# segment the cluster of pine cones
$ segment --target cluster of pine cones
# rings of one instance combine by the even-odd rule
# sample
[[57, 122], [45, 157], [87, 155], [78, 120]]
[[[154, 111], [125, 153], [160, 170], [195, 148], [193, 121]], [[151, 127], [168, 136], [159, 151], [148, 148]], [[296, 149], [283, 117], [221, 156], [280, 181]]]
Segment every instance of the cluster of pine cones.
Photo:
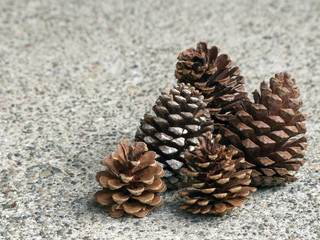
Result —
[[288, 73], [280, 73], [271, 78], [269, 84], [263, 81], [259, 91], [253, 91], [253, 103], [248, 97], [244, 89], [244, 79], [240, 74], [239, 68], [234, 66], [227, 54], [219, 54], [220, 49], [214, 46], [208, 49], [206, 42], [199, 42], [196, 49], [190, 48], [179, 54], [175, 72], [178, 84], [168, 92], [162, 92], [152, 109], [154, 114], [145, 114], [136, 133], [135, 139], [137, 143], [133, 146], [124, 141], [117, 145], [117, 153], [113, 153], [101, 162], [108, 170], [97, 173], [96, 179], [103, 188], [95, 194], [94, 198], [114, 217], [127, 216], [143, 217], [154, 208], [162, 204], [159, 194], [168, 189], [181, 189], [179, 195], [186, 199], [180, 208], [193, 213], [224, 215], [229, 210], [240, 205], [256, 191], [256, 187], [266, 187], [275, 186], [295, 180], [294, 174], [304, 163], [302, 151], [306, 148], [307, 137], [303, 135], [306, 131], [305, 123], [306, 115], [299, 112], [303, 102], [299, 98], [299, 89], [295, 86], [295, 80]]

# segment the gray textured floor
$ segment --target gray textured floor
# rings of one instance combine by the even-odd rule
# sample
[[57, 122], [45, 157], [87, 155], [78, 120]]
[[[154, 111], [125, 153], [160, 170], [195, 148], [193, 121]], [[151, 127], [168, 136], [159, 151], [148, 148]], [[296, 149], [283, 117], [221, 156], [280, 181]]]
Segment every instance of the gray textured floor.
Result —
[[[260, 1], [202, 1], [56, 1], [0, 0], [0, 176], [0, 239], [268, 239], [320, 239], [319, 227], [320, 215], [319, 159], [320, 115], [320, 1]], [[143, 219], [111, 219], [92, 199], [92, 194], [100, 188], [94, 180], [94, 174], [104, 168], [99, 164], [101, 159], [115, 149], [115, 144], [122, 139], [132, 140], [140, 119], [146, 111], [150, 109], [160, 91], [171, 87], [175, 82], [173, 74], [178, 53], [187, 47], [194, 46], [198, 40], [205, 40], [220, 47], [241, 68], [250, 92], [259, 85], [260, 80], [267, 80], [277, 72], [288, 71], [296, 78], [305, 104], [302, 110], [309, 115], [307, 122], [309, 139], [309, 146], [305, 158], [307, 162], [298, 174], [299, 180], [286, 186], [256, 192], [253, 198], [223, 218], [208, 216], [194, 216], [178, 210], [179, 199], [174, 192], [164, 193], [164, 205], [158, 208]]]

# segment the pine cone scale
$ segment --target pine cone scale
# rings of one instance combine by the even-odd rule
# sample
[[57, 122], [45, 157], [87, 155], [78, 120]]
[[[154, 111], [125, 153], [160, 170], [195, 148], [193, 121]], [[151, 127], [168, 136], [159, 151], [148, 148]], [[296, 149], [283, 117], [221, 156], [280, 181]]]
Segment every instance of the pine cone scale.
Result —
[[112, 204], [113, 202], [112, 196], [113, 192], [112, 191], [108, 191], [104, 190], [105, 191], [98, 191], [94, 196], [95, 200], [96, 200], [102, 204], [107, 205]]
[[129, 199], [129, 196], [124, 194], [125, 193], [117, 192], [113, 194], [112, 197], [113, 201], [117, 203], [117, 204], [121, 204], [125, 202]]

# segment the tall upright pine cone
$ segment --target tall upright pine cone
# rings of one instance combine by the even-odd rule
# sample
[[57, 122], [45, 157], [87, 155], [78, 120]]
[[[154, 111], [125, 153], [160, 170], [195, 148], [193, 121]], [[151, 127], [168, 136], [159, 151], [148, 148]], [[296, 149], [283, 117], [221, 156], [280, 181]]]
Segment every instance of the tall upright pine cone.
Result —
[[304, 133], [306, 129], [304, 122], [306, 115], [300, 113], [299, 109], [302, 105], [302, 101], [297, 99], [300, 96], [298, 87], [294, 87], [295, 79], [291, 79], [289, 74], [285, 73], [279, 73], [270, 79], [270, 87], [263, 81], [260, 87], [261, 95], [255, 90], [254, 95], [255, 104], [249, 101], [245, 102], [246, 111], [242, 110], [238, 111], [235, 116], [229, 116], [228, 125], [222, 130], [223, 136], [224, 144], [231, 144], [230, 146], [237, 149], [241, 156], [245, 156], [247, 162], [252, 163], [252, 186], [274, 186], [296, 179], [289, 171], [297, 171], [303, 165], [305, 161], [300, 159], [305, 155], [302, 152], [306, 147], [307, 136], [297, 136]]
[[170, 94], [165, 92], [160, 95], [153, 107], [154, 115], [146, 113], [135, 136], [136, 141], [142, 141], [146, 143], [149, 149], [154, 151], [158, 154], [157, 161], [163, 164], [167, 186], [170, 188], [174, 188], [178, 187], [182, 180], [180, 170], [185, 163], [183, 153], [191, 145], [196, 145], [198, 141], [197, 137], [205, 132], [213, 129], [213, 123], [207, 110], [204, 109], [205, 105], [202, 101], [202, 95], [189, 85], [179, 84], [170, 90]]
[[251, 197], [250, 193], [254, 192], [256, 188], [247, 186], [251, 183], [250, 176], [252, 170], [248, 169], [242, 170], [238, 170], [240, 164], [245, 162], [244, 158], [235, 158], [236, 151], [232, 150], [226, 150], [225, 146], [218, 143], [221, 136], [217, 135], [214, 140], [212, 134], [208, 131], [205, 137], [201, 136], [199, 138], [199, 144], [195, 147], [191, 147], [190, 151], [185, 153], [185, 156], [189, 169], [184, 168], [183, 172], [193, 179], [192, 188], [178, 192], [181, 197], [187, 197], [184, 205], [180, 208], [195, 214], [199, 213], [206, 214], [206, 213], [224, 215], [229, 210], [237, 206], [239, 206], [247, 199]]
[[243, 100], [247, 98], [247, 94], [243, 88], [244, 79], [240, 74], [240, 68], [231, 66], [233, 65], [228, 55], [224, 54], [219, 54], [220, 49], [214, 45], [208, 50], [206, 42], [199, 42], [196, 49], [190, 48], [179, 54], [178, 59], [179, 60], [176, 65], [175, 75], [179, 82], [188, 83], [197, 88], [204, 96], [204, 102], [208, 103], [207, 107], [210, 111], [213, 117], [216, 122], [226, 121], [227, 113], [239, 108]]
[[94, 194], [94, 199], [104, 206], [104, 209], [109, 212], [110, 216], [115, 217], [121, 217], [122, 215], [131, 216], [143, 217], [155, 207], [162, 205], [162, 198], [157, 194], [166, 191], [166, 186], [161, 179], [164, 175], [162, 167], [155, 162], [156, 153], [152, 151], [149, 151], [145, 143], [138, 142], [135, 147], [129, 145], [126, 141], [122, 141], [117, 147], [118, 153], [113, 152], [110, 156], [105, 158], [102, 162], [108, 169], [104, 171], [97, 173], [96, 179], [104, 189]]

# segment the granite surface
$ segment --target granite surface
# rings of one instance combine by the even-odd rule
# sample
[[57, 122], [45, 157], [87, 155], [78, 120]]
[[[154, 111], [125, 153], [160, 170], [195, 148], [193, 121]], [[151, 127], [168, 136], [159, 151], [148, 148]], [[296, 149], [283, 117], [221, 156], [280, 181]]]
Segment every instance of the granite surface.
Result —
[[[33, 0], [0, 0], [0, 7], [0, 239], [293, 239], [320, 239], [320, 158], [320, 115], [320, 0], [264, 1], [181, 1], [135, 1]], [[179, 211], [180, 200], [175, 192], [164, 193], [164, 204], [144, 218], [116, 219], [109, 217], [93, 199], [92, 194], [100, 188], [94, 179], [96, 172], [102, 170], [101, 159], [115, 149], [116, 143], [123, 139], [132, 140], [140, 119], [151, 107], [161, 91], [169, 88], [175, 83], [174, 70], [178, 53], [188, 47], [193, 46], [201, 39], [218, 46], [241, 68], [247, 83], [246, 88], [250, 92], [257, 88], [261, 80], [267, 80], [277, 72], [284, 71], [290, 72], [297, 80], [304, 103], [303, 112], [308, 114], [307, 122], [309, 143], [305, 158], [307, 162], [297, 174], [299, 180], [285, 186], [257, 191], [252, 199], [222, 218], [211, 216], [196, 216]]]

